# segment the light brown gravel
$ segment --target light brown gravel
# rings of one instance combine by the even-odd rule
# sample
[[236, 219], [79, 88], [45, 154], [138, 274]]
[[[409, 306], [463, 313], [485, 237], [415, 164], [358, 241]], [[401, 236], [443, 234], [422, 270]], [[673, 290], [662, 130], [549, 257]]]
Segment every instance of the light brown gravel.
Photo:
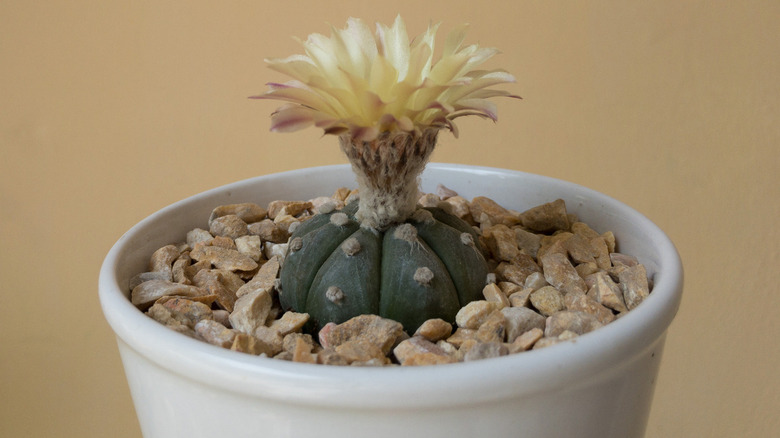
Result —
[[343, 187], [331, 195], [304, 201], [274, 201], [265, 207], [250, 202], [215, 207], [204, 227], [188, 231], [183, 242], [163, 246], [150, 256], [148, 270], [132, 277], [129, 287], [133, 304], [166, 327], [219, 347], [250, 354], [313, 364], [368, 366], [400, 365], [405, 366], [435, 365], [492, 358], [547, 347], [569, 341], [609, 323], [639, 305], [650, 295], [652, 284], [645, 269], [635, 257], [615, 252], [616, 238], [609, 230], [600, 233], [567, 212], [564, 200], [556, 200], [519, 213], [500, 206], [489, 198], [479, 197], [469, 201], [443, 186], [434, 194], [423, 194], [420, 205], [438, 206], [470, 223], [481, 234], [479, 245], [487, 249], [492, 272], [486, 280], [482, 299], [466, 305], [457, 313], [455, 326], [437, 318], [425, 322], [411, 338], [398, 322], [374, 315], [362, 315], [338, 325], [329, 322], [315, 337], [302, 333], [309, 315], [281, 310], [277, 295], [278, 275], [288, 248], [290, 231], [316, 213], [337, 210], [358, 197], [358, 192]]

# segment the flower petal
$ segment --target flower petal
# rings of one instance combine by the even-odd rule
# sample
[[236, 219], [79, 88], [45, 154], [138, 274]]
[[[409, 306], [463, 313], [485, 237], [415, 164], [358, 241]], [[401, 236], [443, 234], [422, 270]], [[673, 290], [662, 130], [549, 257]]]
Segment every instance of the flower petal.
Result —
[[446, 39], [442, 56], [445, 57], [450, 56], [457, 52], [460, 48], [465, 38], [469, 25], [467, 24], [463, 24], [451, 30]]
[[315, 110], [297, 105], [290, 105], [288, 106], [283, 106], [273, 113], [271, 118], [272, 122], [271, 127], [271, 131], [276, 132], [291, 132], [306, 128], [314, 124], [315, 118]]
[[494, 102], [483, 99], [464, 99], [457, 102], [454, 106], [455, 110], [449, 117], [451, 119], [467, 115], [482, 115], [487, 117], [494, 121], [497, 121], [497, 108]]
[[398, 14], [391, 28], [381, 24], [377, 24], [377, 35], [378, 53], [385, 57], [396, 70], [399, 75], [399, 81], [404, 79], [408, 72], [410, 47], [408, 35], [406, 31], [405, 24]]

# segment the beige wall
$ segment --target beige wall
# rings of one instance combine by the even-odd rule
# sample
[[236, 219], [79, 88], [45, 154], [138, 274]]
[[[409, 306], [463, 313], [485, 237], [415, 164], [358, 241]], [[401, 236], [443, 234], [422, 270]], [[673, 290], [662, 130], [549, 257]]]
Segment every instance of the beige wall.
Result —
[[506, 67], [520, 79], [513, 89], [525, 99], [499, 101], [500, 122], [463, 121], [459, 140], [443, 134], [434, 160], [511, 168], [554, 176], [589, 186], [634, 206], [661, 226], [679, 247], [686, 269], [685, 295], [678, 317], [670, 330], [647, 437], [768, 437], [780, 430], [778, 321], [780, 273], [778, 218], [780, 211], [780, 56], [780, 2], [608, 1], [585, 2], [475, 1], [343, 1], [217, 2], [196, 1], [88, 2], [2, 1], [0, 7], [0, 287], [3, 308], [0, 326], [0, 435], [10, 437], [140, 437], [112, 333], [101, 315], [97, 295], [97, 273], [104, 254], [122, 233], [143, 217], [176, 200], [235, 180], [294, 168], [344, 162], [333, 139], [313, 130], [287, 135], [270, 133], [268, 116], [276, 104], [245, 99], [281, 77], [265, 67], [263, 59], [300, 51], [292, 37], [327, 31], [326, 21], [341, 27], [349, 15], [388, 22], [399, 12], [406, 18], [411, 35], [422, 32], [429, 20], [442, 21], [444, 30], [467, 20], [473, 25], [468, 40], [503, 49], [493, 66]]

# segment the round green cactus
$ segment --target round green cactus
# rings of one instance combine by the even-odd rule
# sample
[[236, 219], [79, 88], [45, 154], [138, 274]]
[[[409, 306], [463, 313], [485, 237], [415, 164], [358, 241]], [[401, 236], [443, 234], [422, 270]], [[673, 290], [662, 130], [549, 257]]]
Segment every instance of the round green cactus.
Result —
[[310, 314], [309, 331], [316, 332], [328, 322], [340, 323], [360, 314], [375, 314], [398, 321], [411, 335], [426, 319], [439, 318], [453, 323], [459, 309], [467, 303], [481, 298], [488, 272], [486, 261], [478, 245], [477, 235], [470, 225], [438, 208], [419, 209], [406, 221], [382, 231], [360, 225], [354, 215], [357, 209], [357, 201], [340, 211], [318, 215], [301, 224], [291, 237], [281, 276], [282, 288], [280, 298], [283, 308]]

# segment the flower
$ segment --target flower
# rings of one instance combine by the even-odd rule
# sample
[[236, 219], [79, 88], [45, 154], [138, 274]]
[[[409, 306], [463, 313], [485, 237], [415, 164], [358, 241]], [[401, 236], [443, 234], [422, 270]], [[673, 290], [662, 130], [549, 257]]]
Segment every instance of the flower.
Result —
[[272, 131], [289, 132], [312, 126], [322, 128], [326, 134], [349, 134], [354, 140], [373, 141], [380, 133], [393, 131], [420, 132], [431, 127], [450, 129], [457, 137], [457, 127], [452, 121], [460, 116], [475, 115], [497, 120], [495, 104], [487, 99], [498, 96], [516, 97], [506, 91], [490, 88], [496, 85], [513, 82], [515, 77], [503, 70], [481, 70], [476, 68], [497, 53], [496, 49], [463, 44], [467, 28], [465, 24], [453, 30], [445, 40], [441, 56], [434, 62], [434, 41], [439, 24], [430, 25], [425, 33], [410, 42], [403, 19], [398, 15], [391, 27], [378, 23], [375, 35], [361, 19], [349, 18], [345, 29], [333, 29], [330, 38], [314, 33], [302, 42], [306, 55], [293, 55], [287, 58], [266, 60], [271, 68], [294, 79], [284, 83], [268, 83], [269, 91], [252, 98], [288, 101], [272, 114]]

